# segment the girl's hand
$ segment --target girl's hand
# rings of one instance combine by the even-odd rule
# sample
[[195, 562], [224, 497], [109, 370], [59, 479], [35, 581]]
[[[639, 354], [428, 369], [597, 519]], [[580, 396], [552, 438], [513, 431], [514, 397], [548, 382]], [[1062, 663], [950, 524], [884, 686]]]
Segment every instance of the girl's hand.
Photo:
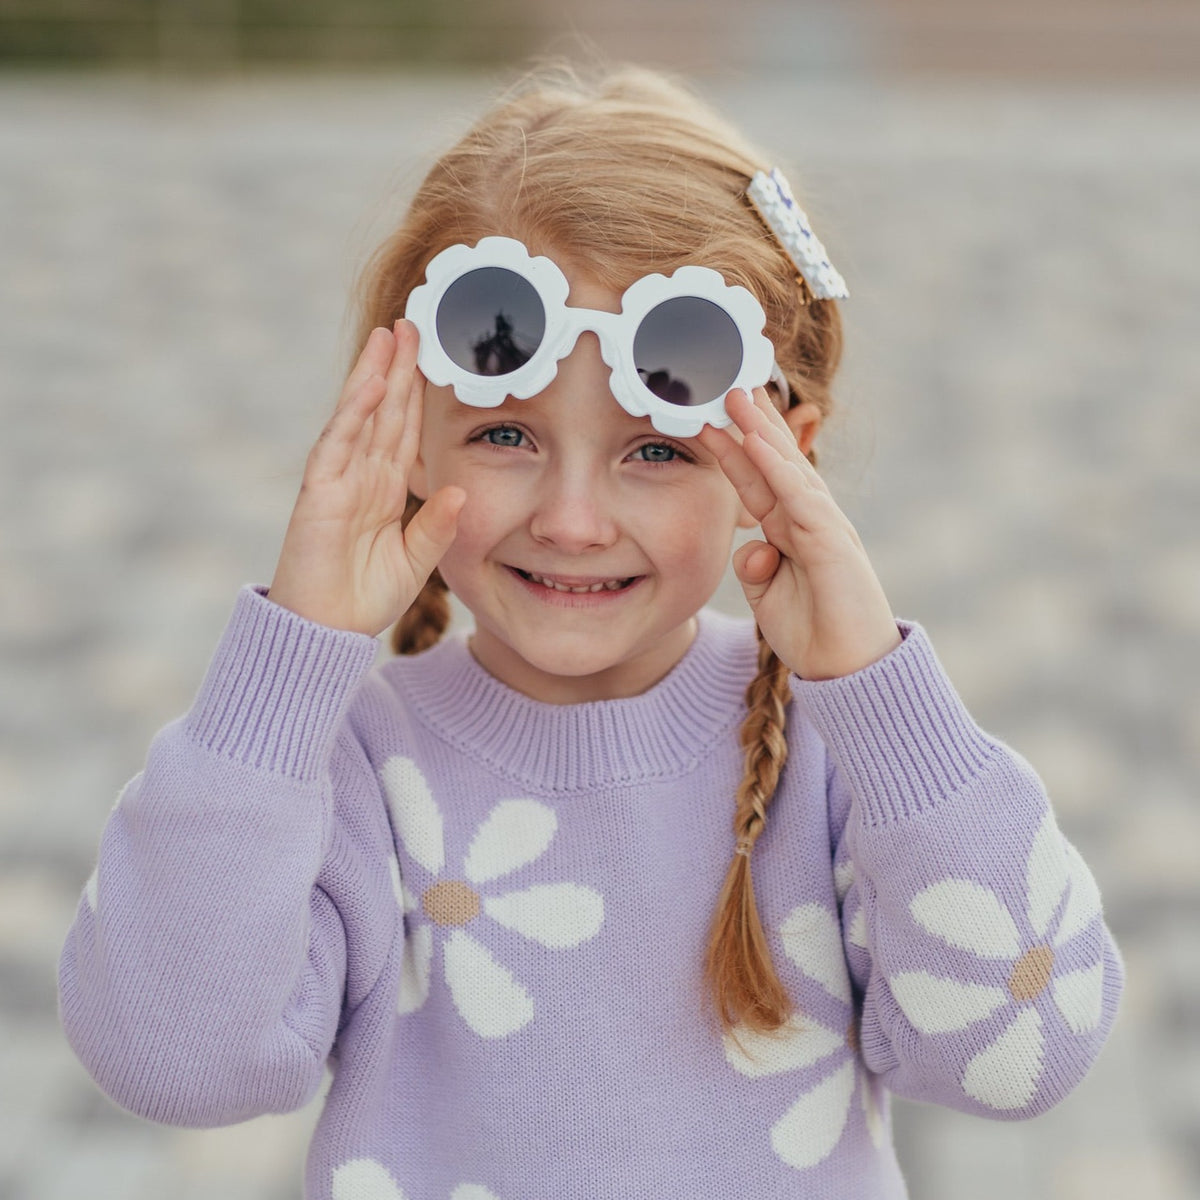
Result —
[[400, 523], [407, 503], [407, 477], [419, 446], [425, 379], [415, 364], [419, 339], [415, 326], [401, 318], [392, 330], [374, 329], [345, 383], [333, 414], [308, 456], [298, 499], [290, 519], [268, 598], [309, 619], [331, 627], [377, 636], [407, 610], [454, 539], [458, 515], [467, 497], [462, 487], [445, 487], [432, 495], [404, 530]]
[[897, 647], [902, 639], [881, 586], [855, 530], [834, 501], [824, 481], [802, 453], [794, 435], [763, 388], [755, 388], [753, 401], [739, 388], [726, 396], [726, 409], [744, 436], [741, 446], [727, 430], [705, 425], [697, 440], [717, 458], [749, 513], [760, 523], [767, 540], [747, 542], [733, 556], [734, 569], [764, 637], [781, 661], [802, 679], [819, 680], [844, 676], [867, 666]]

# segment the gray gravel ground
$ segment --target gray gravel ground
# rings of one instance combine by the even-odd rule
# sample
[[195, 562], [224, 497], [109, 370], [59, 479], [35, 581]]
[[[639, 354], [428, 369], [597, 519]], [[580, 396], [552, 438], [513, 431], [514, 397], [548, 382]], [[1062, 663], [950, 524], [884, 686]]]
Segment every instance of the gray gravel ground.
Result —
[[[1032, 85], [789, 83], [778, 77], [707, 84], [705, 90], [782, 159], [852, 291], [840, 416], [822, 436], [824, 470], [863, 536], [897, 613], [922, 621], [979, 722], [1026, 754], [1049, 783], [1061, 824], [1095, 871], [1130, 974], [1120, 1022], [1091, 1076], [1059, 1107], [1033, 1123], [993, 1122], [902, 1101], [896, 1106], [901, 1151], [914, 1200], [1183, 1199], [1200, 1194], [1200, 948], [1200, 813], [1197, 796], [1200, 731], [1200, 471], [1200, 270], [1198, 92], [1056, 90]], [[65, 1046], [54, 1015], [56, 959], [117, 790], [139, 767], [153, 732], [188, 707], [241, 582], [269, 581], [304, 459], [343, 375], [345, 298], [353, 269], [437, 149], [477, 111], [487, 83], [448, 77], [285, 78], [168, 84], [122, 77], [0, 77], [0, 448], [2, 645], [0, 723], [0, 1200], [294, 1199], [315, 1109], [205, 1132], [156, 1126], [124, 1114], [101, 1095]], [[732, 613], [748, 611], [731, 575], [715, 602]]]

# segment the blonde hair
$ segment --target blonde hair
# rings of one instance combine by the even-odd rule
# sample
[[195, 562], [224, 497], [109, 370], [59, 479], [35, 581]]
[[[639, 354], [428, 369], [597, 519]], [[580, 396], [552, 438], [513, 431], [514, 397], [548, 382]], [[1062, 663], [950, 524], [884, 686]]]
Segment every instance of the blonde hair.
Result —
[[[791, 404], [813, 401], [826, 416], [832, 404], [829, 386], [841, 353], [841, 322], [835, 303], [809, 298], [785, 252], [743, 197], [752, 174], [773, 164], [675, 77], [628, 63], [604, 68], [591, 80], [565, 60], [536, 62], [433, 166], [413, 197], [403, 222], [369, 258], [358, 279], [355, 358], [373, 327], [391, 327], [433, 256], [450, 245], [497, 233], [520, 239], [535, 253], [577, 263], [596, 280], [619, 292], [650, 271], [668, 274], [687, 262], [706, 265], [753, 292], [767, 313], [765, 330], [789, 383]], [[704, 962], [705, 981], [722, 1030], [729, 1034], [739, 1025], [761, 1033], [781, 1027], [795, 1010], [775, 970], [755, 902], [749, 852], [762, 830], [787, 755], [786, 712], [790, 697], [788, 672], [757, 629], [759, 670], [744, 694], [748, 710], [739, 735], [746, 756], [732, 816], [736, 844], [710, 927]], [[390, 632], [391, 647], [399, 655], [416, 654], [438, 642], [452, 620], [447, 585], [435, 568], [419, 596]], [[410, 494], [401, 523], [406, 526], [424, 502]]]

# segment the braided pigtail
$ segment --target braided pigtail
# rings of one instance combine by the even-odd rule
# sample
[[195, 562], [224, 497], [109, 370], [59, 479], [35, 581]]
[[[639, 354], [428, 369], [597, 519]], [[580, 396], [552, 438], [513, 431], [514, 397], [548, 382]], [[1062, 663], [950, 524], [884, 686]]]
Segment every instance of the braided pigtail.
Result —
[[[398, 655], [413, 655], [431, 647], [439, 641], [450, 625], [452, 616], [449, 600], [449, 589], [436, 567], [414, 601], [393, 627], [389, 638], [391, 650]], [[425, 501], [410, 492], [401, 521], [402, 528], [406, 528]]]
[[750, 853], [765, 825], [766, 815], [787, 757], [786, 707], [790, 699], [789, 671], [755, 627], [758, 640], [758, 673], [745, 692], [748, 713], [740, 729], [740, 741], [745, 751], [745, 772], [738, 790], [734, 819], [736, 848], [718, 900], [707, 943], [704, 970], [712, 1000], [723, 1031], [729, 1035], [739, 1023], [756, 1032], [770, 1032], [784, 1024], [795, 1008], [775, 969], [755, 901], [751, 872]]

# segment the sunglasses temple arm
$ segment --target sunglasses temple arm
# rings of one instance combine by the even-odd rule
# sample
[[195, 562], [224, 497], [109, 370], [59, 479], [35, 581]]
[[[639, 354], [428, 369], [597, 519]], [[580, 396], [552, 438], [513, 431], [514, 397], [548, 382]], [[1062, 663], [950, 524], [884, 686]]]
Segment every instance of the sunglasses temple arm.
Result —
[[773, 361], [769, 381], [775, 383], [781, 397], [786, 403], [790, 403], [790, 386], [777, 361]]

